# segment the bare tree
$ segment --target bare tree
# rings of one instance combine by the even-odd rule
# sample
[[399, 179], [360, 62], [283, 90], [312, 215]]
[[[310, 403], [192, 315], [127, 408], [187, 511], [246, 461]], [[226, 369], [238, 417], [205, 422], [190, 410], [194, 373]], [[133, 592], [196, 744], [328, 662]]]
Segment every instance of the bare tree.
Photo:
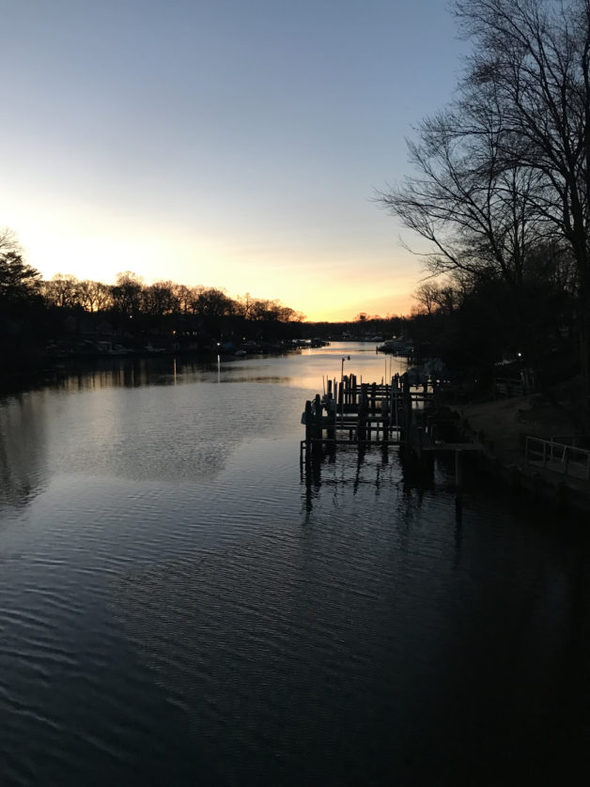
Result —
[[466, 0], [456, 3], [456, 11], [463, 30], [474, 40], [475, 50], [467, 77], [462, 86], [463, 104], [487, 102], [484, 106], [489, 109], [493, 95], [496, 121], [502, 127], [501, 162], [504, 167], [524, 166], [539, 177], [535, 206], [570, 246], [576, 270], [580, 335], [581, 364], [587, 395], [590, 395], [590, 0], [574, 0], [559, 2], [548, 0]]
[[473, 42], [473, 53], [451, 110], [424, 122], [410, 150], [417, 174], [397, 189], [381, 196], [381, 201], [411, 229], [428, 241], [427, 266], [434, 273], [453, 271], [472, 276], [482, 273], [499, 277], [517, 297], [524, 282], [538, 277], [546, 249], [563, 249], [564, 242], [570, 246], [575, 273], [575, 290], [578, 301], [581, 369], [590, 398], [590, 0], [456, 0], [455, 11], [462, 30]]
[[225, 329], [229, 327], [231, 320], [235, 313], [235, 303], [226, 293], [219, 289], [215, 288], [195, 288], [195, 298], [193, 304], [194, 314], [199, 317], [201, 325], [213, 335], [222, 333]]
[[192, 291], [188, 286], [180, 284], [172, 284], [172, 291], [177, 304], [177, 308], [180, 314], [185, 316], [191, 313], [191, 301]]
[[91, 312], [103, 311], [107, 309], [112, 305], [111, 290], [109, 286], [97, 281], [91, 280], [84, 280], [78, 282], [77, 286], [79, 302], [86, 311]]
[[141, 306], [143, 286], [143, 279], [130, 271], [126, 271], [117, 274], [116, 283], [111, 288], [111, 293], [113, 304], [113, 308], [125, 317], [136, 317], [141, 312]]
[[238, 297], [236, 303], [236, 308], [239, 314], [247, 320], [252, 319], [254, 308], [256, 301], [248, 291], [243, 295]]
[[142, 300], [143, 312], [155, 318], [161, 318], [166, 315], [170, 315], [179, 310], [179, 301], [177, 297], [174, 283], [170, 281], [161, 281], [144, 288]]
[[77, 306], [83, 306], [81, 293], [79, 288], [80, 282], [74, 275], [57, 273], [48, 281], [43, 281], [42, 286], [42, 292], [45, 299], [49, 304], [62, 308], [73, 308]]
[[439, 288], [433, 282], [425, 282], [418, 287], [413, 296], [417, 303], [417, 313], [423, 313], [431, 316], [438, 308], [437, 297]]
[[14, 253], [18, 254], [22, 254], [22, 249], [15, 232], [9, 228], [5, 227], [0, 229], [0, 254]]
[[515, 289], [521, 288], [526, 272], [529, 252], [551, 232], [547, 220], [538, 207], [539, 177], [530, 167], [507, 167], [501, 160], [503, 132], [494, 113], [481, 111], [481, 107], [471, 105], [424, 120], [419, 129], [417, 142], [409, 142], [410, 156], [417, 174], [406, 179], [401, 187], [379, 196], [381, 203], [399, 217], [405, 225], [427, 241], [429, 249], [424, 253], [427, 269], [434, 274], [461, 271], [473, 276], [484, 271], [500, 277]]

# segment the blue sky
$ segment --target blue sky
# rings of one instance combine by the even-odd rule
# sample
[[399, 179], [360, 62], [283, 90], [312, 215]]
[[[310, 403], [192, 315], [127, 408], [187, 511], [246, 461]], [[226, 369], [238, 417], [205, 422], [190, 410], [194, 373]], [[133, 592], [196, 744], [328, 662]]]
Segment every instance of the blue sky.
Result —
[[374, 191], [396, 183], [409, 171], [405, 141], [421, 118], [441, 108], [451, 96], [461, 70], [465, 44], [457, 39], [454, 21], [444, 0], [240, 0], [2, 0], [4, 40], [1, 50], [4, 116], [0, 149], [3, 187], [0, 193], [0, 223], [16, 230], [30, 262], [48, 277], [58, 272], [111, 282], [118, 271], [133, 270], [148, 282], [161, 279], [225, 288], [232, 297], [247, 292], [259, 297], [277, 298], [313, 319], [353, 318], [359, 311], [384, 314], [407, 312], [422, 266], [399, 244], [400, 226], [372, 202]]

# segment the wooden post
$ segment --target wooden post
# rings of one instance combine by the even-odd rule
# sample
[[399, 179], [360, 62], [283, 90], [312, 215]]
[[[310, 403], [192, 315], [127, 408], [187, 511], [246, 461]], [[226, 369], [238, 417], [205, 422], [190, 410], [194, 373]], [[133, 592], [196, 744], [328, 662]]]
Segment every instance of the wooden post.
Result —
[[314, 452], [321, 452], [322, 424], [322, 409], [321, 398], [319, 394], [316, 394], [314, 401], [313, 424], [313, 435], [314, 441], [312, 445]]
[[[336, 403], [331, 394], [329, 394], [326, 401], [326, 406], [328, 418], [327, 437], [328, 441], [334, 441], [336, 437]], [[335, 447], [335, 443], [332, 443], [332, 447]]]
[[400, 437], [402, 441], [407, 441], [411, 438], [412, 418], [412, 408], [411, 395], [409, 381], [407, 374], [404, 374], [401, 379], [402, 387], [402, 420]]
[[384, 398], [381, 402], [381, 413], [383, 433], [382, 438], [383, 442], [386, 443], [388, 439], [389, 433], [389, 415], [388, 398]]
[[312, 404], [310, 400], [307, 400], [305, 404], [305, 439], [308, 449], [311, 442], [312, 432]]
[[367, 385], [362, 383], [360, 391], [360, 397], [358, 409], [358, 419], [357, 436], [359, 443], [364, 442], [367, 438]]

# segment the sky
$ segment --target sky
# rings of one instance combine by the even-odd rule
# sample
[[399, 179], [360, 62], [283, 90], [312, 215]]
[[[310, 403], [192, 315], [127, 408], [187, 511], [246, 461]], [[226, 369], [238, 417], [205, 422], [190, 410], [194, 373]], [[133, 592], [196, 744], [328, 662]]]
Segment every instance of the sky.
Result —
[[4, 32], [0, 55], [2, 94], [0, 224], [16, 231], [28, 262], [48, 278], [58, 273], [113, 283], [118, 272], [133, 271], [149, 283], [160, 280], [222, 288], [233, 298], [248, 293], [258, 298], [279, 299], [311, 320], [351, 320], [360, 312], [385, 315], [409, 313], [412, 294], [424, 274], [420, 259], [406, 250], [400, 240], [413, 241], [398, 223], [375, 203], [375, 194], [399, 183], [410, 171], [406, 142], [421, 119], [443, 107], [451, 98], [461, 72], [465, 43], [459, 40], [446, 0], [0, 0]]

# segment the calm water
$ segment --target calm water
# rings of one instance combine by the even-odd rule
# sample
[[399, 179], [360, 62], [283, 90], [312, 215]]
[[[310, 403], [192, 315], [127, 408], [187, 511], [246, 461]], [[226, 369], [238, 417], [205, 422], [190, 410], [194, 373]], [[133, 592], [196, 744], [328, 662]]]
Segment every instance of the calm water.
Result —
[[457, 518], [451, 478], [437, 465], [433, 483], [422, 489], [405, 479], [396, 454], [368, 453], [360, 464], [356, 453], [343, 451], [306, 483], [299, 474], [300, 418], [305, 399], [322, 389], [322, 376], [339, 377], [342, 366], [369, 381], [397, 371], [403, 362], [376, 355], [372, 345], [338, 345], [287, 357], [243, 360], [200, 367], [164, 360], [152, 364], [123, 362], [0, 402], [0, 784], [5, 785], [477, 785], [585, 783], [590, 771], [590, 549], [585, 527], [512, 501], [496, 489], [475, 485], [466, 492], [462, 516]]

